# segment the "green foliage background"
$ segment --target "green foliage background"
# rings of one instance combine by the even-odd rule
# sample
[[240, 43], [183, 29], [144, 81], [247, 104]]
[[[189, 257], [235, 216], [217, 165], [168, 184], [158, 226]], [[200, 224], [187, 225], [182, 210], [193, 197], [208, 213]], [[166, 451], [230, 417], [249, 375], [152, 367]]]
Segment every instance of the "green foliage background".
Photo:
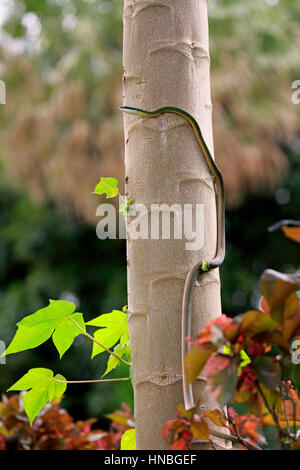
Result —
[[[8, 344], [15, 331], [15, 324], [23, 317], [46, 305], [49, 298], [75, 300], [79, 309], [91, 318], [126, 304], [126, 256], [124, 241], [98, 241], [95, 231], [97, 219], [94, 215], [95, 197], [90, 194], [100, 176], [119, 176], [122, 172], [122, 129], [117, 107], [121, 102], [122, 51], [122, 0], [3, 0], [0, 58], [0, 73], [7, 86], [7, 104], [0, 109], [0, 337]], [[300, 265], [299, 247], [279, 232], [268, 234], [267, 227], [278, 220], [285, 218], [300, 218], [300, 162], [299, 106], [291, 104], [291, 82], [300, 78], [299, 37], [296, 26], [300, 19], [299, 0], [211, 0], [209, 4], [212, 63], [212, 85], [214, 89], [216, 157], [226, 146], [219, 133], [220, 122], [224, 124], [227, 137], [233, 135], [235, 139], [220, 163], [223, 171], [236, 172], [236, 181], [225, 180], [229, 201], [227, 212], [227, 257], [221, 270], [223, 309], [226, 314], [232, 315], [256, 306], [259, 296], [257, 278], [266, 267], [293, 273]], [[105, 359], [100, 357], [90, 360], [91, 346], [87, 339], [80, 338], [59, 364], [57, 353], [50, 342], [37, 350], [8, 357], [6, 365], [0, 365], [0, 390], [4, 391], [31, 367], [48, 367], [73, 380], [99, 377], [105, 370]], [[77, 418], [98, 417], [120, 406], [122, 400], [132, 405], [132, 393], [128, 384], [104, 385], [71, 387], [63, 403]], [[58, 153], [57, 146], [73, 130], [72, 126], [83, 122], [91, 136], [82, 158], [85, 165], [77, 181], [72, 173], [72, 159], [62, 171], [62, 176], [51, 173], [46, 164], [46, 156]], [[52, 115], [57, 93], [63, 94], [74, 81], [84, 89], [84, 106], [69, 116], [64, 114], [64, 104], [56, 109], [56, 120], [50, 120], [51, 138], [47, 152], [33, 146], [40, 141], [39, 120], [26, 122], [27, 113], [42, 113], [47, 117]], [[249, 149], [259, 150], [265, 143], [269, 144], [250, 176], [251, 156]], [[117, 174], [113, 173], [113, 167], [103, 166], [107, 155], [116, 155]], [[275, 166], [277, 155], [283, 156], [290, 166]], [[239, 162], [248, 158], [244, 176], [239, 176]], [[68, 193], [63, 192], [71, 178], [74, 185]], [[20, 129], [20, 120], [23, 115], [26, 125]], [[101, 129], [100, 145], [97, 140], [99, 124]], [[123, 377], [126, 372], [121, 367], [117, 374]], [[85, 197], [87, 202], [84, 208], [80, 204]], [[113, 140], [117, 142], [117, 147], [111, 148]], [[76, 100], [71, 97], [71, 109]]]

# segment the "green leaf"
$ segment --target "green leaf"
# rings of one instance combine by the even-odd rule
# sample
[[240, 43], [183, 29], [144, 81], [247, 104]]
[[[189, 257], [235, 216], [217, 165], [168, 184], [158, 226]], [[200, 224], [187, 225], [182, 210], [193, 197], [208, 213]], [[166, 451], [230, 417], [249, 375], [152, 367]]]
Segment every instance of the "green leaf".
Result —
[[51, 300], [48, 306], [39, 310], [33, 314], [25, 317], [17, 324], [18, 328], [16, 333], [11, 343], [3, 355], [6, 355], [34, 348], [42, 344], [52, 336], [53, 341], [59, 353], [61, 358], [65, 352], [69, 349], [77, 335], [81, 334], [80, 329], [71, 321], [74, 320], [85, 330], [85, 324], [81, 313], [74, 313], [75, 307], [74, 303], [61, 300]]
[[119, 192], [118, 185], [118, 181], [116, 178], [108, 177], [103, 177], [99, 179], [101, 180], [100, 181], [96, 186], [94, 190], [94, 194], [103, 195], [101, 194], [106, 194], [106, 198], [112, 198], [116, 196]]
[[[86, 323], [86, 325], [103, 327], [94, 333], [94, 338], [99, 342], [109, 349], [115, 345], [116, 343], [120, 341], [120, 345], [127, 343], [129, 339], [128, 323], [128, 319], [127, 314], [123, 312], [118, 310], [114, 310], [110, 313], [101, 315], [98, 317]], [[93, 342], [93, 347], [92, 358], [101, 353], [105, 351], [104, 349], [97, 344]]]
[[[104, 329], [98, 330], [94, 333], [94, 337], [99, 343], [103, 344], [106, 348], [110, 349], [112, 347], [118, 342], [120, 338], [120, 334], [118, 329], [110, 328], [106, 328]], [[92, 358], [101, 353], [105, 351], [105, 349], [101, 347], [97, 344], [93, 342], [93, 347]]]
[[86, 330], [85, 325], [84, 319], [82, 314], [77, 312], [73, 314], [68, 318], [63, 319], [56, 327], [55, 331], [52, 336], [53, 342], [57, 349], [61, 358], [66, 351], [70, 348], [73, 343], [74, 339], [81, 333], [78, 327], [74, 324], [72, 320], [74, 320], [84, 331]]
[[241, 369], [244, 367], [245, 367], [252, 362], [250, 358], [244, 350], [241, 350], [240, 353], [240, 357], [241, 361], [238, 367], [238, 371], [240, 374]]
[[122, 435], [121, 440], [121, 450], [136, 450], [136, 442], [135, 429], [132, 429], [128, 430]]
[[[114, 348], [114, 352], [118, 357], [123, 358], [128, 361], [130, 362], [131, 359], [130, 354], [130, 347], [129, 342], [123, 344], [119, 344]], [[106, 370], [102, 377], [103, 377], [113, 370], [119, 366], [120, 362], [115, 356], [111, 355], [108, 361]]]
[[25, 393], [23, 398], [24, 408], [29, 420], [31, 426], [37, 414], [42, 410], [49, 400], [49, 396], [47, 390], [39, 389], [33, 389]]
[[[50, 385], [49, 390], [49, 400], [51, 401], [55, 401], [59, 399], [64, 393], [66, 389], [67, 385], [66, 383], [58, 382], [57, 382], [53, 380]], [[60, 374], [56, 374], [55, 377], [56, 380], [66, 381], [65, 377]]]
[[59, 399], [65, 392], [67, 384], [63, 383], [55, 382], [53, 378], [60, 380], [67, 380], [61, 375], [57, 374], [54, 378], [51, 370], [43, 368], [35, 368], [29, 370], [26, 374], [6, 391], [23, 391], [28, 390], [23, 399], [25, 411], [29, 419], [31, 425], [36, 416], [48, 402]]
[[[242, 349], [240, 352], [240, 359], [241, 361], [238, 367], [238, 375], [240, 375], [241, 371], [241, 369], [251, 363], [251, 360], [245, 351], [245, 350]], [[230, 345], [224, 345], [224, 349], [223, 354], [226, 355], [231, 355], [231, 349]]]
[[119, 208], [119, 212], [123, 214], [124, 217], [128, 217], [129, 212], [131, 207], [133, 203], [133, 200], [129, 200], [124, 203], [121, 203]]
[[119, 324], [120, 325], [124, 323], [128, 323], [127, 316], [125, 312], [118, 310], [113, 310], [113, 311], [109, 313], [103, 314], [86, 323], [86, 325], [88, 325], [100, 327], [108, 327]]
[[53, 332], [53, 328], [42, 329], [38, 326], [29, 328], [21, 325], [19, 325], [16, 333], [12, 341], [3, 355], [6, 355], [34, 348], [40, 345], [50, 338]]
[[62, 300], [51, 300], [50, 298], [48, 307], [46, 307], [38, 310], [38, 311], [31, 315], [25, 317], [17, 324], [22, 326], [31, 327], [38, 326], [43, 327], [46, 325], [53, 328], [58, 321], [69, 316], [73, 313], [75, 309], [75, 305], [74, 303]]

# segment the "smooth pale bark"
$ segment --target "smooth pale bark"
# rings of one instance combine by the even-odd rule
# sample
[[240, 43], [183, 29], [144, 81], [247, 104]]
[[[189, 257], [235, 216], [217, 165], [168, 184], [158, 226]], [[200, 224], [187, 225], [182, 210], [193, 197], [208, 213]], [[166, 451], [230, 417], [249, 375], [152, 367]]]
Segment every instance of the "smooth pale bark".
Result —
[[[204, 247], [198, 251], [189, 251], [185, 249], [186, 240], [133, 240], [129, 229], [127, 237], [128, 299], [130, 338], [132, 354], [135, 401], [135, 418], [138, 449], [160, 449], [169, 448], [163, 443], [160, 433], [166, 421], [176, 416], [176, 405], [183, 403], [181, 359], [181, 307], [185, 277], [193, 264], [200, 260], [213, 258], [216, 248], [216, 214], [214, 189], [210, 173], [203, 158], [191, 127], [181, 117], [166, 114], [156, 119], [147, 119], [129, 115], [125, 115], [125, 153], [126, 193], [135, 203], [152, 204], [204, 204], [205, 217], [204, 232]], [[213, 154], [213, 144], [211, 119], [210, 68], [207, 9], [206, 0], [124, 0], [124, 77], [124, 105], [154, 110], [163, 106], [176, 106], [184, 109], [197, 119], [208, 146]], [[221, 314], [219, 271], [215, 270], [204, 275], [202, 283], [195, 287], [193, 301], [193, 330], [194, 336], [211, 320]], [[194, 385], [195, 395], [201, 398], [201, 410], [216, 408], [216, 404], [205, 387], [205, 380], [201, 377]], [[209, 443], [196, 443], [194, 448], [213, 448]], [[216, 438], [215, 442], [225, 446], [224, 441]]]

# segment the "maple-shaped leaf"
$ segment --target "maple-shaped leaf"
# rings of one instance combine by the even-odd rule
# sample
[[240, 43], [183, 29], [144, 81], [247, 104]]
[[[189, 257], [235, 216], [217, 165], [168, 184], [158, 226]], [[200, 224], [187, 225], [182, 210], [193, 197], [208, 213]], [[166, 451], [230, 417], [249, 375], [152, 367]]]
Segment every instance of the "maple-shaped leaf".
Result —
[[[109, 349], [113, 347], [117, 342], [120, 342], [120, 346], [124, 345], [129, 342], [128, 318], [126, 313], [122, 311], [117, 310], [113, 310], [112, 312], [107, 314], [103, 314], [96, 318], [86, 323], [86, 325], [100, 327], [102, 328], [94, 332], [94, 337], [95, 339]], [[96, 343], [93, 344], [92, 358], [101, 353], [106, 351]], [[112, 365], [110, 363], [110, 368]]]
[[48, 306], [39, 310], [33, 314], [25, 317], [17, 324], [18, 329], [12, 341], [3, 355], [6, 355], [34, 348], [42, 344], [52, 336], [53, 341], [61, 357], [71, 346], [76, 336], [82, 333], [80, 329], [73, 323], [73, 319], [85, 331], [85, 326], [82, 313], [74, 313], [76, 307], [74, 303], [62, 300], [50, 300]]
[[[124, 359], [129, 362], [131, 361], [131, 357], [130, 346], [129, 341], [123, 344], [119, 344], [114, 348], [113, 352], [120, 358]], [[118, 358], [111, 354], [107, 363], [107, 367], [105, 372], [102, 377], [103, 377], [113, 370], [117, 368], [120, 364], [120, 362]]]
[[118, 181], [116, 178], [110, 177], [103, 177], [99, 179], [101, 180], [100, 181], [96, 186], [94, 190], [94, 194], [103, 195], [101, 194], [106, 194], [106, 198], [112, 198], [116, 196], [119, 192], [118, 185]]
[[27, 391], [23, 398], [24, 408], [31, 425], [36, 416], [49, 401], [58, 400], [65, 392], [67, 384], [65, 383], [55, 381], [55, 379], [66, 382], [66, 380], [62, 375], [58, 374], [55, 377], [51, 370], [43, 368], [34, 368], [29, 370], [26, 374], [6, 391], [11, 391], [15, 390], [20, 391]]

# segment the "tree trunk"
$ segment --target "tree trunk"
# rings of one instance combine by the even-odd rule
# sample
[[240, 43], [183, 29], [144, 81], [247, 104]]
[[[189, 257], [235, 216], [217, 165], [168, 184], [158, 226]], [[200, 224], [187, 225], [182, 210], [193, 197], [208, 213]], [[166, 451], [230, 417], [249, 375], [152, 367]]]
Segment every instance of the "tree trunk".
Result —
[[[197, 261], [214, 258], [216, 247], [216, 214], [214, 186], [209, 170], [200, 150], [192, 129], [184, 119], [175, 115], [166, 114], [154, 119], [125, 115], [125, 155], [126, 193], [136, 204], [145, 204], [148, 209], [150, 204], [204, 204], [204, 246], [200, 251], [185, 250], [187, 240], [169, 240], [133, 239], [129, 228], [127, 236], [128, 300], [130, 338], [132, 353], [137, 449], [162, 449], [169, 448], [163, 443], [160, 433], [166, 421], [175, 417], [177, 404], [183, 403], [181, 357], [181, 309], [184, 283], [187, 273]], [[206, 0], [124, 0], [124, 105], [151, 111], [164, 106], [174, 106], [184, 109], [197, 120], [209, 149], [213, 154], [213, 144], [211, 119], [210, 68], [207, 9]], [[193, 335], [197, 334], [207, 323], [221, 314], [219, 270], [213, 270], [203, 276], [201, 283], [195, 286], [193, 297]], [[199, 378], [194, 385], [195, 397], [201, 397], [201, 410], [215, 408], [216, 404], [205, 387], [205, 378]], [[194, 448], [212, 448], [210, 443], [194, 443]], [[217, 445], [225, 445], [224, 441], [216, 439]]]

